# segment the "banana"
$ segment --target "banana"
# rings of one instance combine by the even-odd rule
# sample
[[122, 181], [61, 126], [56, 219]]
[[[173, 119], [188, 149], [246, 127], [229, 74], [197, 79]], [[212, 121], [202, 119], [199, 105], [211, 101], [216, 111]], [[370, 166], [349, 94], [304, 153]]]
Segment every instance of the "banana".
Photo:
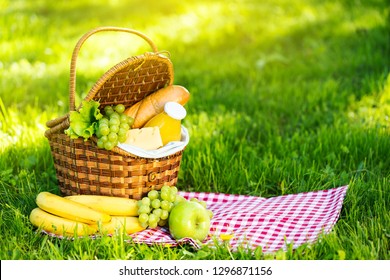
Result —
[[95, 224], [98, 222], [106, 223], [111, 220], [111, 216], [88, 207], [82, 204], [48, 192], [40, 192], [36, 198], [36, 202], [39, 208], [54, 215], [78, 222], [89, 224]]
[[59, 217], [49, 213], [37, 207], [31, 211], [29, 218], [31, 223], [35, 226], [48, 232], [59, 235], [68, 236], [74, 236], [74, 234], [81, 236], [95, 234], [97, 231], [97, 229], [87, 224], [70, 220], [65, 218]]
[[118, 231], [119, 232], [123, 232], [123, 231], [128, 234], [136, 233], [145, 229], [145, 227], [142, 227], [140, 223], [139, 222], [137, 217], [123, 216], [112, 216], [112, 218], [110, 222], [101, 224], [100, 229], [101, 233], [106, 234], [114, 234]]
[[70, 196], [66, 196], [65, 198], [85, 205], [91, 208], [105, 213], [109, 215], [120, 216], [138, 216], [137, 200], [121, 197], [113, 197], [98, 195], [72, 195]]

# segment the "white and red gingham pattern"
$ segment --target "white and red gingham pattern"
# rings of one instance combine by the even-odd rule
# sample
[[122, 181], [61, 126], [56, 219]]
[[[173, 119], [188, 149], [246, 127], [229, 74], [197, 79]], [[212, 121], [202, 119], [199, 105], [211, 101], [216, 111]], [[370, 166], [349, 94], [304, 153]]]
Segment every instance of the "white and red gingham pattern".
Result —
[[[217, 242], [228, 242], [234, 251], [239, 245], [251, 249], [261, 245], [263, 252], [272, 252], [285, 248], [289, 243], [295, 248], [305, 243], [315, 242], [323, 234], [329, 233], [339, 217], [343, 202], [348, 186], [344, 186], [332, 189], [273, 197], [267, 199], [253, 196], [212, 193], [180, 192], [186, 199], [194, 197], [207, 202], [208, 208], [213, 211], [214, 215], [211, 222], [210, 235], [202, 244], [212, 246]], [[184, 243], [188, 243], [198, 248], [202, 245], [189, 238], [176, 241], [170, 235], [168, 229], [159, 227], [155, 229], [149, 229], [132, 235], [134, 242], [150, 244], [159, 244], [174, 246]], [[221, 234], [227, 234], [232, 239], [223, 241]]]

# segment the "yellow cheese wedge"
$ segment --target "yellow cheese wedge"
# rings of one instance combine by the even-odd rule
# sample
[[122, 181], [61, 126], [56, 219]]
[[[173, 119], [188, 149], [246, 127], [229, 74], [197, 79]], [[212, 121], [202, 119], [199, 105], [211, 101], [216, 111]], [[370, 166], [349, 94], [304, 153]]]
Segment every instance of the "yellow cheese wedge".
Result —
[[148, 150], [152, 150], [157, 149], [163, 146], [163, 145], [160, 133], [159, 127], [144, 127], [146, 128], [134, 129], [130, 129], [127, 133], [127, 138], [125, 142], [125, 144], [131, 145]]

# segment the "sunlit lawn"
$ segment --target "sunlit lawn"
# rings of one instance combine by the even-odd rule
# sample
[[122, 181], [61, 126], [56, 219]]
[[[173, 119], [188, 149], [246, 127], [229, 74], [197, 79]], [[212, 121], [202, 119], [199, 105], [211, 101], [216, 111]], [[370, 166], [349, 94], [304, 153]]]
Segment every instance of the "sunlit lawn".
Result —
[[[389, 55], [390, 51], [389, 7], [385, 1], [283, 1], [91, 1], [0, 1], [0, 229], [0, 259], [249, 259], [276, 258], [299, 259], [389, 259], [390, 237], [390, 161], [389, 157], [390, 97]], [[37, 235], [28, 220], [29, 211], [35, 206], [34, 197], [41, 191], [59, 192], [48, 142], [44, 136], [45, 122], [69, 112], [69, 97], [68, 88], [70, 57], [77, 40], [92, 28], [106, 25], [132, 28], [146, 33], [161, 50], [169, 51], [175, 72], [175, 83], [185, 86], [192, 93], [185, 124], [190, 131], [191, 141], [184, 154], [178, 185], [181, 190], [247, 194], [267, 197], [350, 185], [341, 215], [333, 231], [319, 243], [267, 256], [258, 251], [254, 254], [245, 251], [231, 252], [225, 247], [195, 251], [191, 247], [167, 248], [156, 246], [123, 244], [123, 237], [89, 240], [65, 241]], [[77, 65], [77, 103], [81, 100], [96, 80], [110, 67], [125, 58], [151, 50], [144, 40], [131, 35], [110, 33], [93, 36], [82, 48]]]

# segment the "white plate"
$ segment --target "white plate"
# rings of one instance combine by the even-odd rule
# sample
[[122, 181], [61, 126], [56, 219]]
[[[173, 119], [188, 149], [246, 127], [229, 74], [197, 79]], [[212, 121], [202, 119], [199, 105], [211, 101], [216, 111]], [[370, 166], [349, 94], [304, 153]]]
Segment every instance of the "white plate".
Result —
[[183, 126], [181, 126], [181, 141], [173, 141], [158, 149], [154, 150], [146, 150], [135, 146], [122, 143], [118, 143], [118, 147], [127, 152], [139, 157], [148, 158], [162, 158], [176, 153], [184, 149], [189, 142], [189, 134], [187, 129]]

